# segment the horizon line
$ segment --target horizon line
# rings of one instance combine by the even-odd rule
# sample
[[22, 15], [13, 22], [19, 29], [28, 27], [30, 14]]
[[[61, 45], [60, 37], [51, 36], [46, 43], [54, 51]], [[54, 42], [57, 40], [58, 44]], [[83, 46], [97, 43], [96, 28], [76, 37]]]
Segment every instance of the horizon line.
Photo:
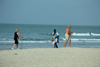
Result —
[[[64, 24], [66, 25], [62, 24], [38, 24], [26, 23], [0, 23], [1, 24], [19, 24], [23, 25], [21, 24], [28, 25], [26, 24], [31, 25], [59, 25], [57, 26], [62, 25], [62, 26], [65, 25], [63, 26], [67, 25], [68, 27], [69, 24]], [[72, 26], [100, 26], [100, 25], [74, 25], [70, 24]]]

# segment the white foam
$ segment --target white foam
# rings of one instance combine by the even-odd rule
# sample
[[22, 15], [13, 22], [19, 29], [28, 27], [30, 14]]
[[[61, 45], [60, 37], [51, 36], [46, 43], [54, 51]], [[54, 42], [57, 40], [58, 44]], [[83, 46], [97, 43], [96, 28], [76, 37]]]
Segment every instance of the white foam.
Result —
[[43, 43], [52, 42], [50, 41], [20, 41], [18, 42], [29, 43]]
[[100, 41], [70, 41], [73, 42], [82, 42], [93, 43], [100, 43]]
[[[18, 41], [21, 43], [47, 43], [52, 41]], [[0, 43], [14, 43], [14, 41], [0, 41]]]
[[[100, 42], [100, 39], [88, 39], [78, 38], [80, 39], [76, 38], [72, 38], [71, 41], [72, 42]], [[65, 39], [66, 38], [62, 39], [65, 40]]]
[[88, 33], [73, 33], [72, 36], [90, 36], [90, 34]]
[[70, 39], [73, 40], [78, 40], [81, 41], [79, 40], [84, 41], [100, 41], [100, 39], [85, 39], [79, 38], [81, 39]]
[[60, 38], [61, 40], [65, 40], [65, 38]]
[[100, 36], [100, 34], [92, 33], [90, 34], [93, 36]]
[[72, 36], [100, 36], [100, 34], [92, 33], [73, 33]]
[[90, 34], [88, 33], [74, 33], [71, 35], [76, 36], [90, 36]]
[[[92, 42], [90, 43], [95, 42], [100, 42], [100, 39], [91, 39], [79, 38], [73, 38], [72, 37], [71, 42]], [[51, 43], [51, 41], [49, 40], [47, 41], [19, 41], [19, 43]], [[14, 41], [0, 41], [0, 43], [14, 43]], [[60, 42], [64, 42], [65, 40], [65, 38], [61, 38]]]

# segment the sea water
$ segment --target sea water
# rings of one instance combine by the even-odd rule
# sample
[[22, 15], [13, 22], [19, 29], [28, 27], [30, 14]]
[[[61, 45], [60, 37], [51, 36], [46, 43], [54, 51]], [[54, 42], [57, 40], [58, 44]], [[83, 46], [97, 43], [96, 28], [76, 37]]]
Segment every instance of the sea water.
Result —
[[[44, 25], [28, 24], [0, 24], [0, 50], [7, 50], [11, 49], [12, 45], [13, 47], [14, 41], [14, 33], [16, 29], [19, 29], [19, 35], [22, 36], [23, 36], [23, 38], [19, 38], [19, 49], [35, 48], [53, 48], [51, 40], [52, 40], [52, 34], [54, 29], [56, 29], [59, 34], [60, 40], [59, 44], [58, 42], [58, 47], [60, 48], [64, 46], [65, 38], [65, 29], [69, 26], [67, 25]], [[74, 47], [90, 48], [100, 48], [100, 26], [76, 26], [72, 25], [71, 30], [74, 33], [70, 36], [71, 38], [71, 46]], [[66, 46], [67, 48], [68, 46], [68, 42]]]

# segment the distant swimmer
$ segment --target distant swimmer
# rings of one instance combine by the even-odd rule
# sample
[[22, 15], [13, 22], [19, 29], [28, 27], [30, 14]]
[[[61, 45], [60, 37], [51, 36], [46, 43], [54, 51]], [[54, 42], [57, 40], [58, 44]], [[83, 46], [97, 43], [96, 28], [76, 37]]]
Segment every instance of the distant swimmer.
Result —
[[68, 26], [65, 31], [65, 39], [66, 39], [64, 44], [64, 48], [65, 48], [68, 41], [69, 39], [69, 47], [72, 47], [70, 46], [71, 40], [70, 36], [73, 32], [70, 31], [71, 25], [68, 25]]
[[15, 43], [12, 48], [13, 51], [14, 48], [16, 44], [16, 48], [18, 49], [18, 43], [19, 45], [18, 39], [19, 37], [23, 38], [23, 36], [20, 36], [18, 32], [20, 31], [17, 29], [16, 28], [16, 32], [14, 34], [14, 39]]

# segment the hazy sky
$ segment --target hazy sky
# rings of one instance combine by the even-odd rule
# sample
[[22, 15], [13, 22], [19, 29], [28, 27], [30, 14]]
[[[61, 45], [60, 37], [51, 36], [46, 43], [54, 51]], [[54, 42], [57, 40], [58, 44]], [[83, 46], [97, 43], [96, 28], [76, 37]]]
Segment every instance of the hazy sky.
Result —
[[99, 25], [100, 27], [100, 0], [0, 0], [0, 23], [14, 23], [31, 24], [49, 24], [66, 25], [70, 24], [73, 25]]

